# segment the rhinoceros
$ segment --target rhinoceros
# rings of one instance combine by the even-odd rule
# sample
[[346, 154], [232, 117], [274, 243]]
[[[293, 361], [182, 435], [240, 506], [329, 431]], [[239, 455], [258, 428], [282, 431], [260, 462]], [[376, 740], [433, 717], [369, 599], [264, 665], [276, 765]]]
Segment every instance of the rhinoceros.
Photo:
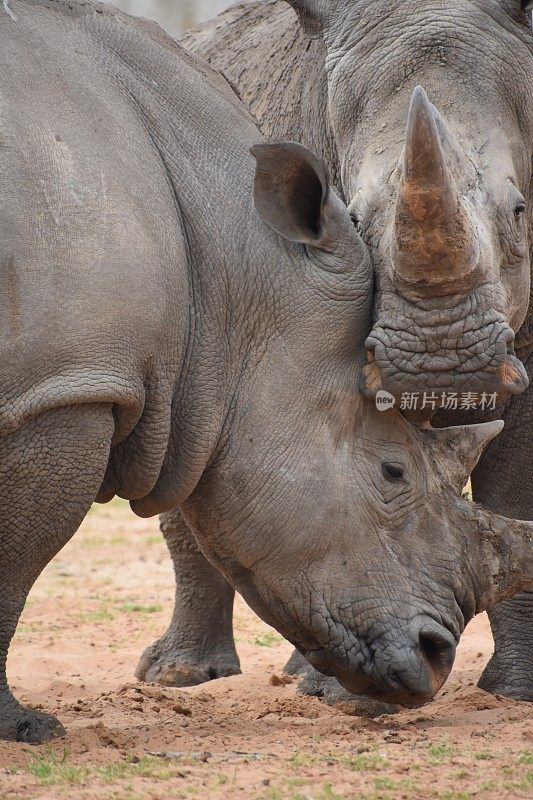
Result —
[[75, 532], [91, 504], [120, 494], [141, 517], [179, 507], [208, 557], [266, 620], [277, 627], [313, 664], [355, 690], [416, 704], [430, 697], [447, 676], [460, 632], [470, 617], [529, 584], [532, 568], [533, 523], [508, 521], [460, 498], [459, 490], [486, 443], [500, 431], [502, 422], [438, 430], [417, 430], [393, 407], [381, 413], [357, 391], [372, 308], [372, 271], [368, 253], [345, 207], [331, 188], [323, 162], [303, 146], [290, 142], [267, 145], [224, 79], [186, 53], [155, 26], [89, 0], [12, 0], [0, 17], [0, 253], [3, 311], [0, 320], [0, 516], [0, 737], [36, 743], [64, 731], [54, 717], [21, 706], [8, 687], [5, 670], [8, 647], [29, 590], [42, 569]]
[[[533, 518], [533, 496], [525, 479], [533, 467], [529, 422], [533, 409], [533, 389], [527, 389], [533, 366], [530, 301], [530, 268], [533, 243], [533, 39], [528, 0], [452, 0], [444, 5], [424, 0], [293, 0], [267, 0], [237, 5], [184, 37], [183, 44], [225, 73], [268, 137], [295, 137], [313, 147], [324, 159], [370, 252], [377, 279], [374, 327], [366, 342], [368, 364], [363, 368], [362, 389], [371, 396], [385, 388], [408, 408], [427, 394], [431, 399], [430, 411], [443, 405], [447, 423], [462, 421], [460, 407], [496, 395], [500, 404], [495, 413], [467, 412], [469, 419], [505, 418], [508, 426], [491, 446], [473, 476], [474, 497], [493, 510], [522, 519]], [[164, 518], [162, 528], [174, 561], [178, 585], [174, 614], [169, 630], [142, 656], [136, 675], [176, 686], [240, 671], [231, 629], [232, 591], [203, 559], [178, 512]], [[485, 690], [533, 701], [533, 593], [525, 593], [491, 612], [495, 652], [479, 683]], [[195, 625], [185, 620], [183, 609], [195, 608]]]

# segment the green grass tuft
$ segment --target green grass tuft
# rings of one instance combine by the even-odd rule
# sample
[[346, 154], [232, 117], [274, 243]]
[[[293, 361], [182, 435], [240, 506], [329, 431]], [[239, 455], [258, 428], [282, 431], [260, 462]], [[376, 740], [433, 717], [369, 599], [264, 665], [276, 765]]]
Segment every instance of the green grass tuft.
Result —
[[428, 747], [428, 751], [431, 763], [435, 765], [446, 763], [448, 761], [455, 755], [455, 749], [447, 737], [441, 737], [437, 742], [432, 744]]
[[253, 643], [258, 646], [263, 647], [270, 647], [277, 643], [282, 642], [283, 638], [278, 634], [272, 631], [268, 631], [255, 637]]
[[163, 610], [163, 606], [161, 604], [145, 605], [133, 603], [125, 603], [120, 606], [120, 611], [128, 613], [134, 613], [151, 614], [160, 612]]

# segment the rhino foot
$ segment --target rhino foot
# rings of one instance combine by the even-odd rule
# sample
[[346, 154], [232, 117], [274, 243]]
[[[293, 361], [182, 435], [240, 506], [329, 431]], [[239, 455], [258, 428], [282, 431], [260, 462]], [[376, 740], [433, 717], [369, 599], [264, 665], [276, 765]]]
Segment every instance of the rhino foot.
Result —
[[393, 714], [398, 711], [399, 706], [371, 699], [361, 695], [354, 695], [344, 689], [335, 678], [325, 676], [311, 667], [305, 674], [299, 686], [298, 693], [320, 698], [328, 705], [342, 705], [347, 714], [364, 717], [373, 718], [386, 714]]
[[310, 665], [306, 658], [295, 649], [290, 658], [284, 667], [283, 672], [291, 676], [300, 676], [305, 674], [310, 669]]
[[188, 687], [198, 685], [216, 679], [241, 674], [240, 663], [233, 644], [201, 654], [194, 654], [181, 650], [177, 650], [166, 638], [162, 637], [146, 649], [141, 657], [134, 675], [141, 681], [159, 684], [168, 687]]
[[166, 632], [143, 652], [134, 675], [140, 680], [170, 687], [186, 687], [205, 683], [214, 679], [240, 674], [241, 670], [233, 635], [232, 619], [233, 615], [234, 590], [218, 570], [209, 563], [199, 549], [194, 536], [178, 510], [161, 516], [161, 529], [173, 561], [176, 580], [176, 589], [174, 610], [171, 622]]
[[500, 695], [521, 701], [533, 702], [533, 675], [530, 664], [521, 665], [515, 662], [511, 665], [502, 663], [496, 652], [485, 669], [478, 683], [478, 687], [482, 690], [495, 695]]
[[9, 710], [0, 712], [0, 740], [22, 742], [30, 744], [40, 744], [66, 735], [66, 731], [60, 722], [53, 716], [19, 705], [13, 706], [10, 703]]

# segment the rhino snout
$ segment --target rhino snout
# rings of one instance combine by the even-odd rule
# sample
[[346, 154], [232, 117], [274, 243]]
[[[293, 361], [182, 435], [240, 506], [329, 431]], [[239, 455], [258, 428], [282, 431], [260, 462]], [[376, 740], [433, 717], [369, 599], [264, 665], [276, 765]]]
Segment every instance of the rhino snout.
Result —
[[400, 633], [393, 639], [391, 646], [382, 653], [377, 653], [377, 695], [385, 700], [389, 699], [393, 702], [408, 706], [421, 705], [431, 700], [443, 685], [451, 671], [455, 659], [456, 642], [453, 636], [442, 626], [428, 620], [424, 620], [404, 635]]
[[348, 692], [374, 698], [384, 702], [412, 707], [418, 707], [432, 700], [443, 685], [450, 673], [454, 663], [457, 643], [455, 636], [442, 625], [429, 618], [423, 617], [406, 628], [398, 626], [370, 644], [361, 645], [360, 651], [369, 654], [365, 664], [359, 669], [341, 666], [326, 657], [326, 653], [308, 653], [307, 657], [314, 667], [327, 674], [334, 675]]

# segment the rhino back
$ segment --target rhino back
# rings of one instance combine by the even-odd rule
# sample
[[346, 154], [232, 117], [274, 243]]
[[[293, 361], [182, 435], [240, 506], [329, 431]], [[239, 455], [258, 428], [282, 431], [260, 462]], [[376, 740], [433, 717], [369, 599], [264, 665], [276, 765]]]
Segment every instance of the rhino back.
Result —
[[[82, 0], [13, 0], [10, 5], [16, 19], [0, 16], [0, 127], [2, 168], [11, 174], [21, 196], [21, 208], [29, 217], [45, 206], [52, 224], [33, 234], [59, 238], [69, 225], [69, 247], [80, 246], [80, 257], [86, 258], [88, 234], [92, 235], [92, 248], [107, 246], [120, 256], [114, 266], [107, 261], [106, 273], [116, 272], [133, 279], [136, 267], [145, 288], [147, 259], [158, 273], [157, 286], [165, 285], [160, 270], [175, 268], [178, 253], [199, 230], [204, 233], [194, 245], [214, 249], [207, 239], [234, 241], [228, 222], [232, 215], [242, 218], [252, 205], [250, 189], [254, 172], [254, 161], [248, 149], [260, 138], [257, 127], [224, 78], [199, 59], [194, 58], [153, 23], [131, 17], [111, 7]], [[220, 213], [213, 216], [215, 203]], [[126, 293], [131, 302], [131, 285]]]

